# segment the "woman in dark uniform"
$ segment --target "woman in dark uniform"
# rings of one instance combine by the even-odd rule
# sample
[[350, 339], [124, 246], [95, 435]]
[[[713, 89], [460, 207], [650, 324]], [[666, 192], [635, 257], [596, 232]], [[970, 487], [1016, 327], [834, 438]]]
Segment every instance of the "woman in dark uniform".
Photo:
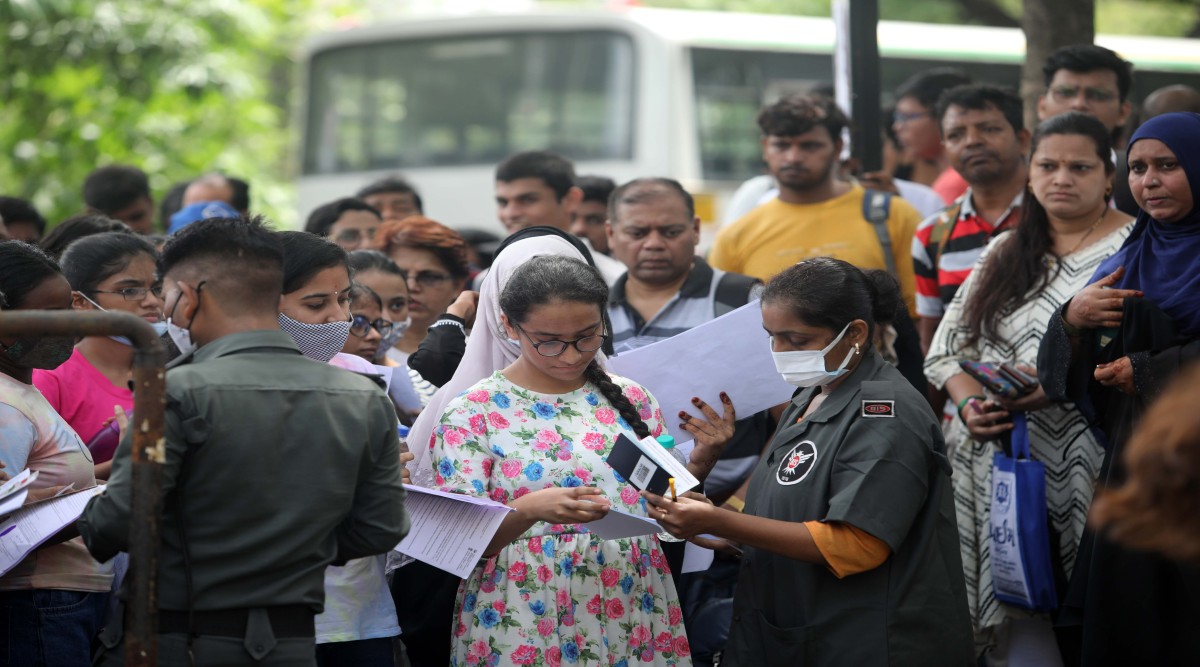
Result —
[[710, 533], [744, 545], [744, 557], [734, 600], [733, 624], [722, 665], [737, 667], [816, 665], [966, 666], [974, 662], [949, 471], [941, 430], [924, 397], [876, 353], [871, 343], [876, 321], [889, 319], [900, 305], [897, 284], [885, 271], [864, 272], [841, 260], [818, 258], [801, 262], [773, 278], [762, 295], [763, 325], [770, 337], [776, 365], [783, 378], [801, 388], [781, 417], [781, 424], [752, 477], [743, 514], [716, 507], [695, 493], [672, 500], [646, 493], [654, 517], [671, 533], [681, 538]]

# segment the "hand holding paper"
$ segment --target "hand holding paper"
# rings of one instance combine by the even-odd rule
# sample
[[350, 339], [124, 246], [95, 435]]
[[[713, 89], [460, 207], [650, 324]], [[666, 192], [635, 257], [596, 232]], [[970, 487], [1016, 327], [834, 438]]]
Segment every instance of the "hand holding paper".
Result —
[[605, 461], [634, 488], [662, 494], [668, 492], [668, 479], [674, 478], [677, 491], [685, 492], [699, 486], [700, 482], [688, 470], [654, 439], [649, 437], [636, 442], [622, 433]]

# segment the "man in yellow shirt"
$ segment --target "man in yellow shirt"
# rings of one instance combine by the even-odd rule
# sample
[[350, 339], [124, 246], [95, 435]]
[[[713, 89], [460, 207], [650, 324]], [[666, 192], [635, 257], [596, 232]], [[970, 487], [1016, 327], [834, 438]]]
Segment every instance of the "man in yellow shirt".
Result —
[[[721, 270], [753, 276], [765, 281], [791, 265], [811, 257], [828, 256], [843, 260], [863, 269], [889, 269], [879, 237], [864, 213], [864, 188], [838, 179], [839, 157], [843, 149], [842, 132], [849, 121], [832, 100], [819, 96], [795, 95], [763, 108], [757, 119], [762, 135], [763, 157], [780, 188], [778, 197], [756, 208], [719, 232], [709, 256], [710, 265]], [[915, 284], [911, 254], [912, 237], [922, 217], [906, 202], [895, 197], [890, 203], [886, 224], [897, 277], [908, 312], [915, 318]]]

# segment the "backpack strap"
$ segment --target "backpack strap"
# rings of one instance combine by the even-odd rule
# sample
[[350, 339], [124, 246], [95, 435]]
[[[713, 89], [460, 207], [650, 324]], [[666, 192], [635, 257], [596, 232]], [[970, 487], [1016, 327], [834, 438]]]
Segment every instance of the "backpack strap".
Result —
[[952, 205], [943, 210], [931, 230], [930, 243], [936, 246], [938, 250], [937, 255], [934, 259], [935, 263], [940, 262], [940, 258], [943, 253], [962, 210], [963, 201], [961, 198]]
[[882, 248], [888, 272], [893, 276], [899, 278], [893, 252], [893, 245], [887, 225], [887, 221], [890, 214], [890, 205], [893, 195], [888, 192], [867, 189], [864, 194], [862, 215], [873, 227]]
[[735, 273], [723, 272], [718, 281], [714, 296], [714, 317], [720, 317], [749, 303], [754, 297], [755, 290], [761, 285], [761, 281], [753, 277]]

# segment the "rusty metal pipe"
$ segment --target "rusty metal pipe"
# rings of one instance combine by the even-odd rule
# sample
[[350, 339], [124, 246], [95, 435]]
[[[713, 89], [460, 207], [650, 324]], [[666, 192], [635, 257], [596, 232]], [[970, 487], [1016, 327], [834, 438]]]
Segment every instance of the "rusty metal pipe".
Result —
[[130, 528], [130, 590], [125, 628], [125, 664], [130, 667], [150, 667], [157, 664], [157, 568], [161, 514], [162, 465], [165, 455], [163, 436], [165, 400], [165, 350], [161, 341], [147, 321], [128, 313], [18, 310], [0, 312], [0, 337], [75, 337], [120, 335], [128, 337], [133, 343], [134, 404], [132, 430], [132, 490]]

